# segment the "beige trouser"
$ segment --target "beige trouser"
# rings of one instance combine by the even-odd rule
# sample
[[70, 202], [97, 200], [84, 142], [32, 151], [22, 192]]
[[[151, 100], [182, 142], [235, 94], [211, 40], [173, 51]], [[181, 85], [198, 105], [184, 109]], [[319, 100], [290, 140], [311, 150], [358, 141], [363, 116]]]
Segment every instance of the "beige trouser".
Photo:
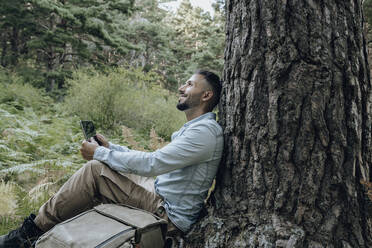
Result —
[[87, 163], [75, 173], [72, 176], [59, 190], [55, 195], [51, 198], [40, 208], [37, 216], [34, 221], [38, 227], [44, 231], [47, 231], [57, 224], [72, 217], [101, 203], [122, 203], [151, 212], [168, 221], [168, 232], [178, 231], [176, 227], [169, 221], [166, 213], [161, 205], [163, 199], [155, 192], [154, 185], [154, 179], [130, 174], [126, 175], [119, 174], [104, 164], [96, 160], [92, 160]]

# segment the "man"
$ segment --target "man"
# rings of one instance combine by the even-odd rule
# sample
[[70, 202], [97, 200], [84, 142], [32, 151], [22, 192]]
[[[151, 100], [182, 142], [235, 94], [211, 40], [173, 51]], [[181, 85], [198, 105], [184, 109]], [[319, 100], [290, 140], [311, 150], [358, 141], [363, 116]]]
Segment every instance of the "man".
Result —
[[[37, 216], [31, 214], [24, 222], [22, 226], [6, 235], [0, 237], [0, 248], [9, 247], [29, 247], [43, 233], [47, 231], [57, 224], [101, 203], [123, 203], [152, 212], [168, 221], [168, 232], [174, 231], [187, 232], [192, 224], [196, 221], [217, 170], [221, 158], [223, 146], [223, 131], [215, 119], [215, 114], [211, 112], [218, 103], [221, 91], [221, 85], [218, 76], [208, 71], [197, 71], [186, 83], [179, 88], [179, 101], [176, 107], [185, 113], [188, 122], [179, 130], [172, 134], [172, 142], [155, 152], [146, 152], [131, 150], [126, 147], [110, 143], [101, 135], [96, 135], [102, 143], [101, 147], [94, 141], [84, 141], [80, 150], [83, 158], [89, 161], [72, 176], [61, 188], [58, 192], [41, 207]], [[157, 175], [156, 181], [152, 178]]]

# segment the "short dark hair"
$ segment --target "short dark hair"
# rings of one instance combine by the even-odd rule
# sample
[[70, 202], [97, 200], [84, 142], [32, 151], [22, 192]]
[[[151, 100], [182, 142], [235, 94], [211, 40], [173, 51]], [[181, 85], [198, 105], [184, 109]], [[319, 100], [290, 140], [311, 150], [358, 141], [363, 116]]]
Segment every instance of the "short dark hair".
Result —
[[198, 70], [194, 73], [196, 74], [203, 75], [205, 79], [212, 88], [213, 93], [213, 97], [212, 101], [210, 105], [210, 110], [212, 110], [216, 107], [219, 102], [220, 97], [222, 89], [222, 84], [219, 77], [214, 73], [206, 70]]

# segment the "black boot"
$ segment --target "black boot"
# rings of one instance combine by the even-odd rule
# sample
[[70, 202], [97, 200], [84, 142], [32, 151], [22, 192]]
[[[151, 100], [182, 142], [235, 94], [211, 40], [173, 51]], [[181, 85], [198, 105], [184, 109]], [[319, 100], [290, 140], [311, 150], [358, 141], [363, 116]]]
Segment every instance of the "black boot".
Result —
[[43, 231], [39, 229], [36, 225], [33, 220], [37, 217], [33, 214], [30, 215], [30, 216], [25, 219], [21, 227], [8, 233], [7, 235], [0, 236], [0, 248], [28, 248], [33, 246], [38, 237], [42, 235]]

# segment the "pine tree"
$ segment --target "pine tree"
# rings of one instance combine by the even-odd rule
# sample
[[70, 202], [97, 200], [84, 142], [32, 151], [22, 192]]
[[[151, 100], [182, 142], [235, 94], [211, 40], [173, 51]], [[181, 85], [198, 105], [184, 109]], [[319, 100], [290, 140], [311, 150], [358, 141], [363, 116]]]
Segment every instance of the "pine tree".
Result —
[[173, 67], [174, 73], [177, 77], [177, 81], [183, 82], [192, 73], [198, 68], [203, 68], [215, 71], [219, 74], [223, 68], [224, 32], [224, 11], [218, 3], [215, 6], [215, 13], [213, 17], [208, 13], [206, 13], [200, 8], [192, 6], [189, 0], [183, 0], [177, 12], [172, 16], [170, 16], [169, 21], [175, 30], [173, 46], [171, 48], [178, 59], [177, 67]]
[[1, 62], [2, 66], [17, 65], [22, 50], [25, 54], [23, 58], [33, 62], [33, 67], [44, 75], [47, 80], [43, 86], [51, 91], [63, 86], [64, 78], [70, 74], [71, 69], [84, 65], [108, 65], [117, 64], [120, 60], [122, 55], [134, 47], [126, 40], [125, 31], [127, 27], [125, 22], [132, 13], [134, 0], [112, 0], [108, 1], [88, 0], [60, 0], [56, 1], [48, 0], [37, 0], [27, 1], [17, 0], [11, 2], [1, 1], [0, 6], [2, 33], [2, 49]]
[[177, 90], [179, 84], [183, 82], [198, 68], [203, 68], [220, 72], [222, 71], [223, 64], [224, 30], [224, 13], [220, 2], [215, 5], [216, 11], [213, 17], [208, 13], [204, 13], [202, 9], [193, 7], [188, 0], [182, 1], [177, 13], [170, 13], [160, 8], [158, 0], [144, 0], [136, 2], [138, 10], [128, 22], [129, 30], [128, 35], [129, 39], [132, 43], [137, 44], [137, 49], [132, 51], [126, 57], [130, 64], [134, 66], [141, 66], [146, 71], [151, 69], [157, 72], [163, 76], [163, 82], [162, 86], [168, 89]]
[[31, 13], [30, 8], [30, 2], [23, 0], [16, 0], [12, 1], [0, 1], [0, 9], [1, 51], [1, 57], [0, 62], [3, 67], [13, 66], [12, 67], [17, 65], [19, 61], [20, 55], [27, 53], [27, 48], [26, 43], [30, 38], [32, 31], [34, 27], [33, 23], [34, 19]]
[[210, 216], [202, 220], [189, 235], [189, 243], [182, 247], [296, 247], [300, 248], [331, 247], [363, 248], [372, 247], [372, 218], [370, 209], [371, 203], [361, 182], [371, 181], [372, 149], [372, 92], [365, 40], [363, 36], [363, 14], [360, 1], [227, 1], [227, 24], [223, 91], [219, 112], [220, 122], [224, 129], [225, 145], [224, 155], [218, 175], [214, 203], [208, 208]]
[[142, 67], [144, 71], [154, 71], [162, 76], [162, 86], [169, 89], [175, 88], [169, 72], [169, 65], [176, 64], [177, 60], [171, 48], [172, 39], [174, 31], [172, 27], [166, 23], [165, 17], [169, 14], [165, 10], [159, 7], [159, 0], [139, 0], [135, 4], [136, 11], [132, 18], [128, 20], [128, 31], [127, 36], [130, 42], [136, 45], [136, 49], [134, 49], [125, 57], [127, 60], [129, 65]]
[[128, 48], [132, 47], [122, 34], [125, 29], [125, 21], [132, 10], [133, 1], [119, 0], [114, 0], [103, 2], [95, 0], [74, 1], [53, 1], [35, 0], [33, 3], [33, 14], [44, 17], [37, 20], [38, 33], [28, 44], [31, 49], [36, 52], [37, 61], [42, 62], [46, 77], [48, 82], [47, 89], [55, 90], [57, 81], [62, 87], [64, 76], [68, 73], [71, 68], [76, 68], [85, 63], [94, 65], [107, 64], [114, 64], [119, 61], [118, 54], [128, 53]]

